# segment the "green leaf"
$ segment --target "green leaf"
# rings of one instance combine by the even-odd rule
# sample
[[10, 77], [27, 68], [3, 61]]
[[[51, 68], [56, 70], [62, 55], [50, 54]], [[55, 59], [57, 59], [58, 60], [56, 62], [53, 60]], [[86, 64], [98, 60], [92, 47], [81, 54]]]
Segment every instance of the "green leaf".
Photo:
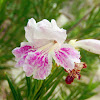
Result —
[[28, 98], [30, 95], [32, 83], [31, 80], [32, 82], [32, 78], [30, 77], [26, 77], [27, 89], [27, 94]]
[[14, 99], [15, 100], [23, 100], [19, 89], [17, 86], [17, 90], [11, 80], [9, 78], [7, 74], [6, 75], [6, 76], [8, 83], [13, 95]]

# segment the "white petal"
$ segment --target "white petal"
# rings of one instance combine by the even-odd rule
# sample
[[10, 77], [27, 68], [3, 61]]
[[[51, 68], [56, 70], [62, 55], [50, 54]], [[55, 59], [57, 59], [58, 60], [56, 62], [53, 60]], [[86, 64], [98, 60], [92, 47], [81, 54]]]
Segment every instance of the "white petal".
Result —
[[29, 19], [27, 26], [25, 28], [25, 35], [26, 39], [30, 42], [33, 42], [34, 38], [34, 35], [36, 32], [37, 27], [36, 22], [32, 17], [31, 19]]
[[35, 19], [31, 18], [32, 19], [29, 19], [28, 23], [29, 27], [33, 27], [32, 28], [36, 26], [36, 22]]
[[36, 23], [34, 19], [30, 19], [28, 23], [27, 27], [25, 27], [25, 35], [26, 39], [30, 42], [34, 42], [34, 39], [39, 39], [40, 41], [40, 39], [44, 40], [42, 39], [47, 40], [55, 40], [59, 43], [62, 44], [65, 40], [67, 36], [66, 34], [66, 30], [62, 29], [60, 29], [57, 25], [55, 20], [51, 20], [51, 22], [49, 22], [49, 21], [45, 19], [37, 23]]
[[33, 46], [31, 43], [27, 42], [21, 42], [21, 47], [25, 46], [26, 45]]
[[42, 38], [50, 40], [55, 40], [60, 44], [62, 44], [65, 40], [67, 36], [66, 34], [66, 30], [62, 29], [60, 29], [57, 25], [55, 20], [51, 20], [51, 23], [45, 20], [44, 22], [44, 20], [42, 21], [37, 23], [38, 27], [40, 32], [37, 34], [35, 34], [35, 37], [38, 38], [42, 39]]
[[[25, 36], [29, 43], [30, 44], [33, 46], [33, 44], [35, 48], [38, 48], [47, 44], [52, 41], [49, 40], [51, 39], [45, 38], [41, 38], [42, 35], [41, 31], [37, 25], [39, 23], [44, 26], [47, 27], [45, 26], [49, 26], [52, 24], [47, 20], [45, 19], [37, 23], [36, 22], [32, 17], [31, 19], [29, 19], [27, 26], [25, 28]], [[25, 43], [21, 43], [24, 44], [29, 44], [27, 42], [23, 42]], [[36, 37], [37, 35], [38, 37], [38, 38]], [[48, 34], [47, 33], [47, 35], [48, 35]], [[39, 38], [39, 37], [40, 37], [40, 38]]]
[[42, 39], [34, 39], [33, 42], [23, 42], [22, 41], [21, 46], [29, 45], [34, 47], [35, 48], [39, 48], [51, 42], [50, 40]]
[[81, 40], [76, 42], [75, 45], [77, 47], [79, 47], [91, 52], [95, 53], [96, 54], [100, 54], [100, 40], [90, 39], [84, 39], [86, 40]]

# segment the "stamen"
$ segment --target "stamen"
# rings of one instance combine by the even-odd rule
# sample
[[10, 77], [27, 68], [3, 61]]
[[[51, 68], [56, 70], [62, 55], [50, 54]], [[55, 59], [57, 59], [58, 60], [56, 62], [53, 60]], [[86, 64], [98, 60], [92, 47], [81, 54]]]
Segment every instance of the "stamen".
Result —
[[68, 74], [68, 75], [65, 80], [67, 84], [71, 84], [73, 82], [74, 78], [77, 78], [79, 81], [81, 77], [80, 72], [82, 69], [87, 67], [86, 63], [84, 62], [80, 62], [82, 63], [75, 63], [75, 68], [72, 70], [68, 70], [68, 71], [64, 69]]

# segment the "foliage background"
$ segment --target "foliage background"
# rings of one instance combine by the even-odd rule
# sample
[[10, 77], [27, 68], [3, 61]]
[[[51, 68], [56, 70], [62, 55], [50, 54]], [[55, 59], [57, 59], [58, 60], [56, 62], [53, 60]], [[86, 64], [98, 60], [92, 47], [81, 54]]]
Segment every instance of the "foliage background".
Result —
[[[100, 85], [100, 79], [95, 81], [94, 77], [97, 71], [98, 67], [100, 63], [99, 59], [100, 59], [99, 55], [93, 54], [88, 52], [84, 50], [80, 50], [81, 52], [82, 57], [82, 61], [86, 62], [88, 66], [87, 68], [82, 70], [81, 75], [82, 73], [82, 77], [80, 81], [76, 80], [70, 85], [67, 85], [64, 81], [67, 75], [67, 73], [65, 73], [64, 69], [60, 67], [56, 67], [56, 65], [54, 61], [53, 64], [53, 69], [51, 74], [47, 79], [42, 81], [40, 80], [36, 80], [31, 77], [26, 77], [24, 73], [23, 74], [22, 69], [18, 69], [14, 68], [14, 57], [11, 52], [15, 47], [20, 46], [20, 42], [25, 41], [24, 30], [24, 25], [25, 27], [29, 19], [33, 17], [37, 20], [35, 21], [39, 21], [45, 18], [49, 20], [54, 19], [58, 20], [59, 19], [64, 22], [65, 21], [65, 23], [60, 27], [62, 27], [67, 30], [68, 38], [66, 41], [67, 42], [71, 39], [85, 39], [92, 38], [100, 40], [100, 1], [98, 0], [0, 0], [0, 88], [1, 100], [33, 100], [85, 100], [97, 94], [98, 92], [93, 91]], [[60, 23], [61, 24], [62, 23], [58, 21], [58, 23]], [[63, 16], [64, 18], [60, 17]], [[67, 21], [64, 20], [65, 18]]]

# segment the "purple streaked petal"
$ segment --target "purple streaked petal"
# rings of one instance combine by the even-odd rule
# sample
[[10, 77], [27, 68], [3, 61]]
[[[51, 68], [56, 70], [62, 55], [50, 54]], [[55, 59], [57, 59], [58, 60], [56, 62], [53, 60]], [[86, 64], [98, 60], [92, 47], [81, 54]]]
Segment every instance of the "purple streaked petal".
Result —
[[29, 65], [25, 65], [24, 64], [23, 69], [26, 73], [26, 76], [29, 77], [33, 74], [33, 68]]
[[80, 61], [80, 53], [72, 47], [70, 45], [66, 44], [62, 45], [61, 47], [62, 48], [58, 47], [55, 49], [54, 50], [52, 54], [53, 54], [53, 57], [57, 64], [57, 65], [61, 65], [63, 67], [65, 68], [63, 69], [70, 70], [68, 69], [72, 70], [74, 68], [75, 64], [75, 62], [79, 63]]
[[15, 56], [17, 58], [19, 58], [24, 54], [30, 49], [32, 49], [32, 47], [27, 45], [26, 46], [20, 47], [15, 48], [12, 52]]
[[69, 48], [71, 47], [67, 48], [63, 47], [62, 49], [61, 47], [61, 51], [65, 52], [66, 53], [70, 56], [74, 58], [79, 58], [80, 54], [78, 51], [73, 48]]
[[35, 52], [33, 53], [29, 53], [27, 57], [26, 58], [25, 63], [26, 65], [30, 65], [31, 67], [32, 69], [33, 67], [33, 78], [38, 79], [44, 79], [50, 74], [52, 66], [52, 60], [51, 56], [50, 56], [47, 54], [46, 54], [39, 52]]
[[19, 59], [17, 59], [17, 63], [16, 63], [15, 67], [22, 67], [25, 62], [25, 57], [26, 59], [27, 54], [23, 56]]
[[57, 52], [55, 52], [55, 55], [54, 59], [58, 65], [62, 65], [61, 66], [65, 68], [63, 69], [73, 69], [74, 63], [73, 64], [71, 59], [69, 59], [69, 56], [65, 53], [61, 52], [63, 53], [59, 53], [59, 51]]
[[35, 52], [37, 50], [33, 49], [33, 47], [29, 45], [25, 45], [25, 46], [15, 48], [12, 52], [15, 56], [15, 59], [17, 62], [15, 66], [15, 67], [19, 67], [23, 66], [23, 65], [25, 62], [26, 56], [27, 56], [29, 52]]

